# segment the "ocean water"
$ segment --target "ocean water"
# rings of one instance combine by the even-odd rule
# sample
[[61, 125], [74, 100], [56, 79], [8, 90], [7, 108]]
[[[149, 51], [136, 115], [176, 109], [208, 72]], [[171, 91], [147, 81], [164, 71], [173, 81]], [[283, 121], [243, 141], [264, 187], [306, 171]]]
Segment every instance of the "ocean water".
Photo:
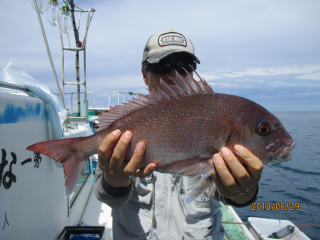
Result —
[[[260, 195], [256, 203], [260, 203], [260, 210], [253, 210], [251, 206], [243, 208], [234, 208], [241, 218], [243, 222], [248, 222], [248, 217], [256, 217], [278, 219], [288, 220], [292, 222], [296, 225], [312, 224], [313, 222], [308, 208], [306, 202], [307, 201], [315, 223], [320, 224], [320, 112], [295, 112], [273, 112], [280, 120], [294, 140], [296, 144], [296, 146], [292, 153], [293, 158], [289, 161], [284, 163], [270, 165], [292, 180], [304, 195], [304, 199], [299, 192], [289, 180], [276, 171], [265, 166], [263, 170], [262, 177], [260, 181]], [[316, 239], [320, 240], [320, 225], [315, 226], [307, 225], [301, 229], [308, 237], [314, 240]], [[277, 212], [275, 204], [273, 211], [266, 209], [266, 203], [280, 203], [284, 202], [285, 207], [288, 202], [289, 204], [288, 210], [281, 210], [281, 206], [278, 204], [279, 209]], [[296, 204], [290, 209], [290, 203]], [[263, 209], [262, 203], [265, 204]]]

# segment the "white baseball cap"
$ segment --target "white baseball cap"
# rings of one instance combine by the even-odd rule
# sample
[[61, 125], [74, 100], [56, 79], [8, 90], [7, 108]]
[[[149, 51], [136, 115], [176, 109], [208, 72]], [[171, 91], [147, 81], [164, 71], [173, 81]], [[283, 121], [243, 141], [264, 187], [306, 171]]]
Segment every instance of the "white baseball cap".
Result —
[[162, 59], [168, 56], [173, 53], [183, 52], [188, 54], [200, 65], [200, 61], [194, 54], [194, 48], [192, 43], [189, 38], [171, 28], [166, 30], [155, 34], [150, 37], [144, 49], [143, 54], [142, 62], [146, 61], [150, 63], [158, 63]]

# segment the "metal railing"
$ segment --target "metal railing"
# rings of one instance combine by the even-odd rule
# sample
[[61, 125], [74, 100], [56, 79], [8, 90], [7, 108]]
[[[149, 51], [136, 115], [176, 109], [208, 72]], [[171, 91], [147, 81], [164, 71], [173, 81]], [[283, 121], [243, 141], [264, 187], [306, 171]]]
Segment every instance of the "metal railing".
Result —
[[[61, 91], [59, 83], [56, 72], [52, 58], [50, 50], [47, 39], [44, 29], [43, 24], [41, 18], [36, 0], [33, 0], [34, 5], [40, 26], [43, 37], [45, 44], [48, 56], [52, 70], [56, 83], [59, 94], [61, 94]], [[61, 99], [62, 107], [65, 108], [64, 98], [62, 97]], [[58, 18], [59, 20], [59, 17]], [[60, 21], [59, 22], [60, 24]]]
[[[125, 103], [126, 99], [126, 95], [128, 95], [128, 100], [131, 101], [131, 96], [136, 97], [136, 99], [139, 95], [138, 93], [130, 92], [124, 92], [114, 91], [109, 94], [108, 104], [106, 110], [110, 109], [111, 107], [111, 95], [114, 94], [118, 94], [118, 99], [117, 104], [120, 105], [121, 103]], [[66, 94], [70, 94], [71, 96], [71, 116], [73, 113], [73, 94], [77, 94], [77, 92], [73, 92], [71, 93], [64, 93], [66, 96]], [[93, 107], [94, 109], [96, 104], [95, 99], [95, 94], [92, 92], [86, 92], [93, 95]], [[59, 100], [60, 98], [59, 93], [53, 93], [53, 94], [58, 96]], [[120, 102], [120, 95], [122, 95], [123, 101], [124, 102]], [[79, 92], [83, 94], [85, 93], [83, 92]]]
[[4, 82], [0, 81], [0, 87], [8, 88], [11, 89], [24, 91], [29, 92], [31, 91], [27, 88], [23, 86], [15, 84]]
[[[70, 113], [72, 116], [73, 112], [73, 94], [78, 94], [77, 92], [74, 92], [70, 93], [64, 93], [64, 95], [69, 94], [71, 94], [71, 111]], [[93, 96], [93, 108], [95, 108], [95, 96], [93, 92], [87, 92], [87, 94], [92, 94]], [[59, 93], [53, 93], [53, 94], [58, 96], [59, 100], [60, 98]], [[81, 93], [84, 94], [84, 92], [80, 92], [81, 95]]]
[[[86, 73], [86, 47], [87, 35], [88, 31], [95, 9], [91, 8], [87, 11], [80, 11], [74, 10], [73, 1], [71, 1], [71, 16], [73, 24], [73, 28], [75, 36], [75, 40], [76, 46], [74, 47], [70, 47], [70, 42], [69, 35], [67, 35], [68, 39], [69, 47], [64, 46], [61, 24], [58, 11], [58, 20], [60, 36], [61, 45], [62, 53], [62, 93], [64, 96], [65, 85], [76, 85], [77, 89], [77, 94], [78, 116], [71, 116], [68, 118], [80, 119], [84, 119], [86, 123], [88, 120], [87, 102], [87, 98]], [[75, 51], [76, 60], [75, 64], [76, 72], [76, 82], [65, 82], [64, 51]], [[87, 21], [85, 32], [85, 35], [83, 39], [82, 45], [79, 45], [80, 41], [79, 42], [80, 17], [82, 12], [88, 12]], [[83, 85], [84, 91], [84, 106], [85, 110], [84, 117], [80, 117], [80, 86]], [[83, 50], [83, 80], [84, 81], [80, 82], [80, 75], [79, 52]], [[74, 12], [79, 12], [78, 29], [76, 26], [74, 16]]]
[[118, 105], [120, 105], [120, 94], [124, 95], [123, 96], [123, 102], [124, 104], [126, 100], [125, 99], [125, 95], [128, 94], [129, 98], [128, 100], [130, 101], [130, 99], [131, 101], [130, 96], [135, 96], [137, 99], [137, 96], [140, 94], [131, 92], [124, 92], [114, 91], [110, 93], [109, 96], [108, 108], [111, 108], [111, 95], [114, 94], [118, 93]]

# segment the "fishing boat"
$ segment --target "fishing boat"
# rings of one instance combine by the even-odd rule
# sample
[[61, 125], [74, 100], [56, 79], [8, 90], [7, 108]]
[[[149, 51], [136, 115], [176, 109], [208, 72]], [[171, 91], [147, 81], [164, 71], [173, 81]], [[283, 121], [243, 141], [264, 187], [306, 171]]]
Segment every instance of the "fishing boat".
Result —
[[[94, 134], [93, 124], [99, 119], [99, 113], [110, 110], [112, 97], [117, 97], [117, 103], [121, 105], [120, 98], [124, 102], [137, 94], [130, 92], [110, 92], [108, 106], [96, 108], [93, 95], [93, 103], [92, 107], [87, 98], [86, 63], [86, 43], [88, 31], [95, 9], [77, 11], [81, 13], [87, 13], [87, 24], [83, 41], [76, 38], [76, 47], [64, 46], [62, 34], [65, 30], [57, 17], [57, 24], [59, 25], [62, 49], [62, 91], [61, 91], [55, 71], [44, 31], [40, 14], [41, 8], [36, 0], [33, 0], [35, 8], [46, 45], [49, 58], [57, 84], [58, 92], [55, 96], [44, 86], [34, 79], [23, 72], [15, 62], [10, 62], [4, 70], [0, 84], [1, 89], [0, 94], [0, 132], [1, 136], [0, 145], [1, 151], [0, 174], [0, 240], [19, 239], [70, 239], [71, 235], [84, 234], [102, 239], [109, 239], [112, 226], [111, 208], [97, 200], [93, 191], [95, 169], [98, 159], [97, 155], [91, 156], [85, 165], [78, 181], [70, 196], [65, 197], [65, 180], [62, 166], [58, 164], [47, 156], [26, 150], [26, 147], [38, 142], [57, 139], [62, 136], [65, 138], [87, 136]], [[221, 209], [223, 213], [223, 225], [226, 231], [224, 239], [268, 239], [268, 235], [284, 227], [278, 219], [278, 224], [273, 220], [249, 219], [251, 226], [250, 232], [231, 206], [227, 206], [221, 203]], [[73, 51], [76, 55], [77, 82], [64, 82], [64, 51]], [[71, 6], [64, 4], [62, 8], [57, 10], [57, 14], [73, 15], [76, 10]], [[296, 228], [292, 234], [284, 239], [310, 239]], [[79, 62], [79, 52], [84, 54], [83, 62], [84, 80], [80, 83]], [[69, 93], [64, 92], [64, 85], [75, 85], [78, 91]], [[67, 112], [64, 100], [69, 94], [71, 98], [71, 105]], [[77, 96], [77, 111], [73, 112], [73, 95]], [[58, 98], [61, 108], [57, 109], [55, 102]], [[51, 1], [53, 6], [58, 1]], [[80, 85], [85, 89], [81, 92]], [[266, 231], [265, 225], [269, 226]]]

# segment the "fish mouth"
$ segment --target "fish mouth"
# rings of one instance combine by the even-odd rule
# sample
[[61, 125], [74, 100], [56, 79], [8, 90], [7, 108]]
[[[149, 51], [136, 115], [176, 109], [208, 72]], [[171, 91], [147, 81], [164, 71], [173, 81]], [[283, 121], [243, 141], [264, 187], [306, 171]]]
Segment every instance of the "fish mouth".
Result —
[[292, 143], [289, 145], [288, 145], [281, 147], [275, 151], [273, 153], [273, 157], [276, 162], [281, 162], [290, 161], [288, 160], [292, 159], [292, 155], [289, 153], [294, 149], [295, 145], [295, 143], [293, 140]]

